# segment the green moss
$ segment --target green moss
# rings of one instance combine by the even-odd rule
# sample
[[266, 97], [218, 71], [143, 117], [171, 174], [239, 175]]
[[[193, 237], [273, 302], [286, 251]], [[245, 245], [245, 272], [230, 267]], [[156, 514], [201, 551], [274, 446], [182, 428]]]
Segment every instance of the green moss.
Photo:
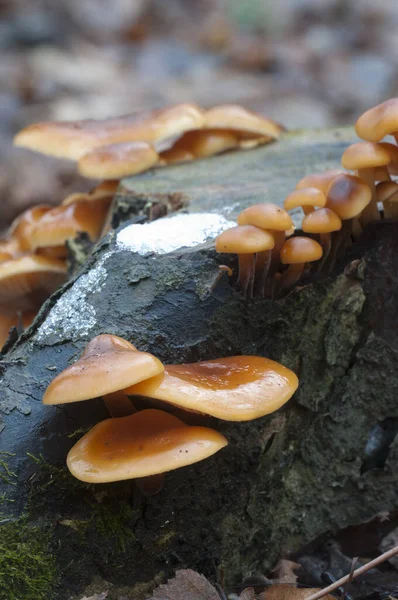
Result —
[[53, 596], [54, 587], [57, 579], [56, 574], [55, 561], [50, 550], [50, 539], [48, 534], [37, 527], [27, 526], [25, 518], [18, 521], [0, 526], [0, 600], [50, 600]]
[[7, 484], [12, 485], [16, 485], [16, 481], [17, 476], [8, 466], [7, 460], [3, 457], [14, 456], [14, 454], [4, 451], [0, 451], [0, 481]]

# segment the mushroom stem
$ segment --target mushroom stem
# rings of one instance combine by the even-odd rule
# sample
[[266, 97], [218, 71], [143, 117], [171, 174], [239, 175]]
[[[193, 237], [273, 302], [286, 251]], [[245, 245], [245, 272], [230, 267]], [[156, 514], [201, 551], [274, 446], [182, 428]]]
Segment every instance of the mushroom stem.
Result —
[[264, 295], [264, 291], [265, 283], [271, 264], [272, 250], [267, 250], [256, 254], [255, 266], [254, 289], [254, 294], [259, 294], [262, 298]]
[[309, 214], [315, 210], [315, 208], [316, 207], [307, 205], [308, 206], [301, 206], [302, 209], [305, 215]]
[[279, 284], [279, 288], [281, 291], [285, 291], [294, 286], [299, 279], [303, 273], [305, 265], [305, 263], [298, 263], [296, 264], [290, 264], [287, 270], [283, 273]]
[[275, 242], [274, 247], [271, 252], [271, 261], [267, 276], [264, 282], [264, 292], [263, 290], [264, 297], [272, 297], [273, 291], [273, 287], [275, 283], [274, 277], [278, 270], [280, 265], [280, 253], [286, 238], [285, 231], [269, 230], [269, 232], [273, 235]]
[[343, 220], [342, 228], [337, 232], [329, 255], [329, 259], [328, 272], [331, 273], [338, 259], [342, 258], [342, 257], [346, 251], [351, 245], [352, 223], [353, 219]]
[[352, 236], [355, 242], [358, 239], [362, 233], [363, 229], [360, 222], [358, 218], [353, 218], [352, 221]]
[[238, 257], [239, 268], [238, 283], [244, 295], [248, 294], [251, 298], [255, 271], [255, 254], [239, 254]]
[[129, 398], [125, 393], [121, 391], [117, 391], [103, 396], [104, 402], [111, 416], [115, 418], [127, 416], [137, 412], [133, 404]]
[[327, 260], [331, 251], [332, 243], [331, 233], [321, 233], [320, 236], [320, 242], [323, 249], [323, 253], [322, 258], [319, 262], [319, 263], [316, 269], [317, 272], [321, 272], [326, 263]]
[[364, 181], [370, 187], [372, 195], [370, 203], [364, 208], [360, 217], [360, 221], [363, 226], [366, 226], [369, 222], [380, 220], [380, 214], [377, 205], [377, 199], [375, 185], [375, 168], [366, 168], [362, 169], [358, 169], [357, 173], [358, 177]]
[[153, 496], [160, 492], [163, 487], [165, 479], [164, 472], [159, 474], [145, 477], [137, 478], [135, 480], [136, 485], [145, 496]]

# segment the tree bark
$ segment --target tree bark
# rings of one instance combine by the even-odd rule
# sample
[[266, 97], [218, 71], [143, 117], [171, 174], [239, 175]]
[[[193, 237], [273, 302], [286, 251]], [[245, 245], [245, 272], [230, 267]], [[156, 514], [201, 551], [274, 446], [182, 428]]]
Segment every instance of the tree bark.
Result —
[[[117, 245], [115, 230], [111, 230], [69, 282], [46, 303], [34, 323], [2, 357], [0, 399], [0, 554], [8, 549], [8, 570], [15, 569], [19, 578], [0, 575], [0, 598], [24, 600], [50, 598], [64, 600], [109, 590], [109, 598], [146, 599], [154, 587], [178, 568], [190, 567], [216, 580], [222, 569], [228, 584], [235, 584], [248, 574], [263, 573], [282, 555], [286, 556], [324, 533], [357, 523], [396, 506], [398, 455], [397, 433], [398, 357], [398, 244], [396, 223], [382, 222], [367, 228], [359, 242], [331, 276], [312, 276], [281, 301], [243, 299], [225, 273], [220, 277], [218, 265], [227, 262], [236, 271], [236, 258], [217, 255], [211, 242], [161, 255], [138, 255]], [[54, 376], [79, 357], [88, 340], [101, 333], [116, 333], [159, 357], [165, 363], [191, 362], [235, 354], [256, 354], [272, 358], [295, 370], [300, 380], [299, 390], [283, 409], [269, 416], [246, 423], [230, 423], [208, 418], [206, 423], [224, 433], [230, 445], [206, 461], [167, 474], [164, 489], [157, 495], [145, 500], [132, 482], [90, 486], [74, 480], [65, 467], [66, 453], [87, 428], [108, 416], [101, 399], [59, 407], [41, 405], [44, 390]], [[266, 147], [157, 171], [123, 182], [114, 205], [113, 227], [121, 228], [125, 220], [159, 216], [183, 205], [188, 212], [212, 211], [234, 220], [241, 209], [261, 200], [281, 203], [300, 177], [313, 171], [337, 167], [343, 148], [355, 138], [350, 128], [335, 131], [288, 134], [279, 143]]]

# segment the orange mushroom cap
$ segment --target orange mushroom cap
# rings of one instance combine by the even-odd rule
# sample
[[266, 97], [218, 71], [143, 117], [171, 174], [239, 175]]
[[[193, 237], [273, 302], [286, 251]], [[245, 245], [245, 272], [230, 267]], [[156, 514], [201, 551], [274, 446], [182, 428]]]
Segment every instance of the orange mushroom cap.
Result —
[[31, 234], [31, 245], [32, 249], [47, 247], [62, 246], [66, 240], [75, 238], [79, 232], [86, 232], [92, 241], [97, 240], [102, 228], [109, 208], [110, 200], [109, 198], [87, 201], [83, 201], [65, 205], [61, 205], [50, 210], [43, 215], [37, 222], [33, 228]]
[[165, 164], [170, 164], [190, 161], [194, 159], [194, 155], [190, 152], [184, 149], [172, 146], [169, 148], [159, 153], [159, 164], [163, 166]]
[[398, 202], [398, 183], [394, 181], [384, 181], [378, 183], [376, 187], [376, 193], [378, 202], [383, 202], [387, 201], [392, 202]]
[[256, 134], [263, 135], [274, 139], [278, 139], [283, 129], [280, 125], [268, 118], [248, 110], [238, 105], [219, 105], [209, 110], [204, 113], [204, 128], [209, 129], [229, 129], [250, 132]]
[[272, 235], [260, 228], [249, 225], [238, 225], [222, 232], [215, 240], [216, 252], [221, 253], [252, 254], [272, 249], [275, 245], [275, 241]]
[[296, 236], [288, 239], [284, 244], [281, 251], [280, 257], [282, 264], [299, 264], [316, 261], [322, 257], [323, 251], [321, 245], [316, 241], [304, 236]]
[[49, 205], [37, 205], [31, 208], [30, 208], [25, 211], [15, 219], [10, 228], [9, 232], [12, 238], [14, 238], [18, 242], [21, 252], [32, 250], [31, 238], [33, 230], [38, 222], [46, 213], [53, 208]]
[[329, 209], [327, 208], [322, 208], [312, 212], [305, 216], [302, 222], [302, 230], [306, 233], [320, 234], [323, 233], [329, 233], [340, 230], [342, 226], [342, 222], [339, 216]]
[[125, 390], [128, 395], [141, 395], [160, 400], [188, 410], [207, 414], [227, 421], [245, 421], [261, 417], [278, 409], [291, 398], [298, 386], [298, 380], [295, 374], [287, 368], [272, 360], [256, 356], [236, 356], [182, 365], [167, 365], [163, 374], [135, 385]]
[[62, 205], [66, 206], [82, 200], [86, 201], [90, 201], [100, 199], [106, 199], [113, 198], [117, 191], [119, 184], [119, 179], [115, 180], [107, 180], [102, 182], [98, 185], [93, 188], [90, 192], [79, 192], [73, 193], [69, 195], [62, 201]]
[[108, 334], [102, 334], [90, 341], [79, 360], [60, 373], [50, 384], [46, 390], [43, 399], [43, 404], [60, 404], [86, 400], [114, 392], [139, 382], [146, 378], [152, 377], [162, 372], [164, 368], [161, 362], [151, 354], [137, 351], [135, 347], [127, 341], [117, 336]]
[[292, 210], [292, 209], [304, 206], [317, 207], [323, 208], [326, 204], [326, 197], [322, 191], [317, 188], [313, 187], [303, 187], [293, 191], [285, 198], [284, 202], [284, 206], [285, 210]]
[[360, 116], [356, 123], [355, 128], [357, 135], [361, 138], [373, 142], [378, 142], [387, 135], [398, 132], [398, 98], [392, 98], [370, 109]]
[[386, 142], [380, 142], [378, 145], [388, 152], [391, 160], [388, 166], [388, 172], [394, 175], [398, 175], [398, 146], [394, 144]]
[[145, 142], [124, 142], [95, 148], [81, 157], [78, 162], [78, 170], [80, 174], [88, 178], [95, 179], [99, 179], [112, 180], [134, 175], [149, 169], [158, 162], [158, 154], [152, 145]]
[[24, 129], [16, 135], [14, 142], [16, 146], [20, 146], [49, 155], [76, 160], [95, 148], [106, 145], [124, 142], [144, 142], [155, 143], [170, 137], [177, 136], [188, 130], [201, 128], [203, 124], [203, 114], [200, 108], [192, 104], [181, 104], [143, 114], [134, 114], [102, 120], [93, 120], [62, 122], [44, 122], [31, 125]]
[[308, 175], [301, 179], [296, 185], [296, 190], [304, 188], [315, 188], [326, 194], [327, 189], [334, 178], [343, 173], [343, 171], [339, 169], [332, 169], [334, 170], [329, 170], [322, 173], [316, 173]]
[[29, 255], [13, 259], [0, 263], [0, 310], [6, 314], [12, 314], [18, 311], [29, 311], [36, 310], [66, 279], [66, 265], [61, 260], [40, 256]]
[[67, 465], [70, 471], [77, 479], [91, 483], [111, 482], [148, 476], [166, 472], [198, 462], [209, 457], [227, 445], [227, 441], [223, 435], [209, 428], [185, 425], [180, 419], [162, 411], [154, 409], [147, 409], [129, 416], [105, 420], [95, 426], [77, 442], [68, 454]]
[[327, 201], [327, 207], [339, 216], [343, 220], [351, 219], [359, 215], [362, 211], [371, 201], [372, 193], [368, 185], [358, 177], [346, 174], [342, 174], [333, 179], [326, 193]]
[[250, 206], [240, 213], [237, 220], [238, 224], [242, 226], [247, 225], [252, 225], [267, 230], [286, 231], [290, 229], [293, 224], [290, 216], [283, 208], [271, 203], [264, 203]]
[[176, 150], [184, 151], [190, 153], [196, 158], [202, 158], [215, 155], [238, 146], [238, 138], [235, 132], [230, 130], [218, 129], [205, 129], [186, 132], [181, 138], [176, 141], [173, 147]]
[[372, 168], [389, 165], [391, 158], [387, 150], [377, 143], [367, 142], [358, 142], [349, 146], [344, 152], [341, 159], [341, 163], [343, 167], [349, 170]]

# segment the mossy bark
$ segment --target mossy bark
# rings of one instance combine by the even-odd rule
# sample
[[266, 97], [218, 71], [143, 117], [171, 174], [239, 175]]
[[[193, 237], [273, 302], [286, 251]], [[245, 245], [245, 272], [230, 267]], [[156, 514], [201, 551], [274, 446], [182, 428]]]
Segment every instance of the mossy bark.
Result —
[[[1, 364], [0, 410], [2, 415], [0, 442], [0, 549], [9, 547], [11, 529], [16, 540], [9, 555], [9, 570], [0, 562], [0, 599], [31, 599], [22, 584], [30, 557], [36, 556], [35, 596], [65, 600], [109, 589], [109, 598], [145, 599], [153, 587], [177, 568], [188, 566], [216, 579], [221, 567], [229, 584], [237, 583], [247, 574], [264, 572], [281, 554], [285, 556], [323, 533], [357, 523], [396, 506], [398, 446], [395, 436], [398, 420], [398, 323], [396, 311], [398, 300], [398, 253], [397, 224], [385, 222], [369, 228], [344, 263], [329, 278], [311, 278], [282, 301], [245, 300], [218, 270], [220, 260], [211, 243], [158, 256], [134, 254], [117, 246], [112, 230], [67, 285], [46, 303], [34, 324], [4, 355]], [[41, 397], [51, 379], [79, 356], [88, 339], [103, 332], [118, 334], [167, 362], [187, 362], [235, 354], [259, 354], [280, 361], [298, 374], [301, 386], [293, 399], [278, 413], [247, 423], [228, 423], [209, 418], [207, 422], [227, 435], [229, 446], [206, 461], [168, 474], [164, 489], [156, 496], [145, 500], [132, 482], [93, 486], [74, 481], [64, 465], [67, 451], [86, 429], [108, 415], [100, 399], [58, 408], [41, 405]], [[336, 167], [344, 145], [354, 138], [351, 130], [292, 134], [273, 146], [156, 172], [124, 182], [115, 206], [115, 226], [126, 218], [145, 218], [149, 207], [166, 206], [169, 211], [183, 202], [189, 212], [212, 210], [233, 218], [243, 207], [260, 200], [282, 201], [300, 177], [313, 170]], [[21, 570], [21, 581], [10, 576], [11, 570]]]

